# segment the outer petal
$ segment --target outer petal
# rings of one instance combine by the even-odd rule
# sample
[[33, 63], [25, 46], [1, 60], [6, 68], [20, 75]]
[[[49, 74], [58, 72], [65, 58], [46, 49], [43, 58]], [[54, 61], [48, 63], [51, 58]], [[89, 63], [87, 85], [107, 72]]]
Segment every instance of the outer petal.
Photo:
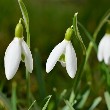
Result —
[[105, 64], [110, 64], [110, 34], [109, 36], [107, 35], [106, 35], [103, 40], [103, 47], [104, 45], [103, 50], [104, 60]]
[[98, 52], [97, 56], [99, 61], [102, 61], [104, 57], [104, 49], [106, 42], [106, 37], [104, 36], [101, 40], [98, 47]]
[[15, 74], [17, 71], [20, 63], [21, 57], [21, 51], [20, 40], [22, 39], [17, 38], [13, 38], [15, 39], [11, 42], [6, 50], [4, 60], [5, 71], [6, 77], [8, 80], [12, 79]]
[[33, 60], [31, 52], [28, 46], [24, 40], [22, 40], [22, 48], [21, 46], [22, 50], [22, 54], [24, 54], [25, 58], [24, 63], [25, 61], [25, 65], [27, 69], [30, 73], [32, 73], [33, 67]]
[[66, 64], [66, 68], [67, 72], [71, 78], [74, 78], [75, 75], [77, 70], [77, 59], [75, 51], [71, 43], [71, 41], [66, 47], [66, 52], [65, 56]]
[[66, 45], [67, 45], [69, 41], [65, 40], [64, 40], [56, 46], [52, 51], [50, 54], [48, 60], [47, 58], [46, 69], [47, 74], [48, 73], [52, 70], [56, 63], [59, 59], [66, 47]]

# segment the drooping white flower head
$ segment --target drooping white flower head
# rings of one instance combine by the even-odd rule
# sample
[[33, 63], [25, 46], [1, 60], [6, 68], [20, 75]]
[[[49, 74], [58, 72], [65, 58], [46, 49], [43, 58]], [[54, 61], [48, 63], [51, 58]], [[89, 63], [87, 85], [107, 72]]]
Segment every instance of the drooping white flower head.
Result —
[[98, 50], [98, 55], [97, 56], [99, 61], [101, 62], [103, 59], [106, 65], [107, 63], [107, 65], [110, 64], [110, 34], [105, 34], [104, 36], [99, 43]]
[[22, 56], [25, 58], [23, 59], [25, 63], [25, 65], [28, 71], [31, 73], [33, 69], [33, 60], [31, 52], [27, 44], [26, 43], [23, 39], [22, 33], [23, 35], [23, 29], [21, 24], [19, 22], [18, 24], [15, 31], [15, 37], [12, 42], [11, 42], [6, 50], [4, 60], [5, 71], [6, 77], [8, 80], [12, 79], [16, 73], [18, 69], [20, 62], [22, 58]]
[[65, 39], [60, 43], [56, 46], [55, 47], [50, 54], [47, 60], [46, 65], [46, 72], [49, 73], [53, 68], [57, 62], [58, 60], [64, 68], [65, 66], [67, 71], [67, 72], [71, 78], [74, 78], [75, 74], [77, 70], [77, 59], [75, 51], [70, 40], [72, 33], [72, 29], [70, 28], [68, 28], [66, 33], [65, 35]]

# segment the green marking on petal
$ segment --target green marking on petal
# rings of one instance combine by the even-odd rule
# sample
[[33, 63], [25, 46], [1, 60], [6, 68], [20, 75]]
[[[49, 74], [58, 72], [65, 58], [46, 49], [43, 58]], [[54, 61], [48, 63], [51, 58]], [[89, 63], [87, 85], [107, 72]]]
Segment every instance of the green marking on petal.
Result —
[[25, 55], [23, 54], [21, 54], [21, 59], [23, 63], [25, 59]]
[[59, 59], [61, 61], [65, 62], [65, 56], [66, 55], [62, 54]]

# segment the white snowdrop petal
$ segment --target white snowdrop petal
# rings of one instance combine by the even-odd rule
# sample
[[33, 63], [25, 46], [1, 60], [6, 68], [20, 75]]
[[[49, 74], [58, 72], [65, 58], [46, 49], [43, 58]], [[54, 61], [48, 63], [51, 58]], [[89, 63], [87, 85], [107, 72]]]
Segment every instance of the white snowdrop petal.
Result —
[[21, 50], [20, 43], [20, 39], [15, 37], [13, 41], [11, 42], [6, 50], [4, 60], [5, 71], [6, 77], [8, 80], [12, 79], [15, 74], [17, 71], [20, 63], [21, 57]]
[[66, 52], [65, 56], [66, 64], [66, 68], [67, 72], [71, 78], [74, 78], [77, 70], [77, 59], [76, 54], [71, 42], [66, 46]]
[[31, 73], [32, 73], [33, 67], [33, 60], [31, 52], [28, 46], [24, 40], [22, 40], [22, 48], [21, 46], [22, 50], [21, 48], [22, 52], [22, 53], [25, 57], [24, 61], [25, 63], [26, 69]]
[[99, 43], [98, 49], [98, 53], [97, 56], [99, 61], [101, 62], [102, 61], [104, 56], [103, 57], [104, 44], [104, 40], [105, 42], [104, 36]]
[[[110, 36], [106, 36], [104, 37], [105, 39], [103, 40], [103, 44], [104, 44], [103, 46], [104, 50], [103, 48], [104, 60], [105, 64], [110, 64]], [[105, 40], [105, 41], [104, 42], [104, 40]]]
[[47, 60], [46, 65], [46, 72], [48, 73], [52, 70], [56, 63], [59, 59], [65, 49], [65, 48], [69, 41], [65, 40], [64, 40], [56, 46], [55, 47], [50, 54]]

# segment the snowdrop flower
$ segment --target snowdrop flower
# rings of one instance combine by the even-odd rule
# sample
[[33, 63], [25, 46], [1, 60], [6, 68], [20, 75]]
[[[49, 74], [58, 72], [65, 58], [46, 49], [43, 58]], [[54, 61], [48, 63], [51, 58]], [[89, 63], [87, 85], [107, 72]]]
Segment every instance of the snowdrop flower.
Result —
[[57, 62], [58, 60], [64, 68], [65, 66], [67, 71], [67, 72], [71, 78], [74, 78], [75, 76], [75, 74], [77, 70], [77, 59], [75, 51], [70, 40], [73, 30], [70, 28], [68, 28], [65, 35], [65, 39], [60, 43], [56, 46], [55, 47], [50, 54], [48, 60], [47, 58], [46, 68], [46, 72], [49, 73], [53, 68]]
[[28, 71], [31, 73], [33, 69], [33, 60], [31, 52], [28, 46], [24, 40], [23, 39], [23, 27], [21, 23], [18, 23], [15, 30], [15, 37], [12, 42], [11, 42], [6, 50], [4, 60], [5, 71], [6, 77], [8, 80], [12, 79], [16, 73], [18, 69], [21, 59], [25, 62], [25, 65]]
[[106, 65], [107, 63], [107, 65], [110, 64], [110, 34], [106, 33], [102, 39], [101, 40], [98, 47], [98, 60], [101, 62], [103, 59]]

